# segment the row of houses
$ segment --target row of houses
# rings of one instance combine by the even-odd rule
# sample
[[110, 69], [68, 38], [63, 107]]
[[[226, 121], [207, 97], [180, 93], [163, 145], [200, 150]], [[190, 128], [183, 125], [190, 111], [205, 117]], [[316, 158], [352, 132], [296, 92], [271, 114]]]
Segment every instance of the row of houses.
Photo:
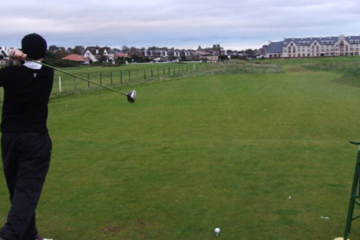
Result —
[[360, 36], [346, 36], [342, 35], [337, 37], [321, 37], [299, 38], [287, 38], [282, 41], [274, 42], [270, 42], [262, 47], [262, 53], [265, 58], [297, 58], [314, 57], [318, 57], [345, 56], [360, 56]]
[[[93, 46], [88, 47], [78, 46], [74, 48], [66, 48], [53, 45], [49, 47], [49, 53], [51, 57], [57, 58], [61, 58], [65, 60], [74, 61], [86, 64], [90, 64], [99, 62], [102, 63], [115, 64], [119, 59], [126, 62], [133, 61], [133, 62], [142, 61], [164, 62], [167, 61], [202, 61], [216, 62], [222, 59], [229, 59], [239, 57], [245, 57], [245, 51], [229, 50], [224, 50], [224, 48], [218, 44], [216, 44], [211, 47], [202, 48], [200, 45], [196, 50], [192, 49], [181, 49], [162, 47], [150, 47], [146, 48], [124, 47], [121, 49], [107, 47]], [[10, 50], [10, 48], [0, 47], [0, 51], [3, 48], [5, 52]], [[0, 62], [2, 57], [0, 52]]]
[[189, 60], [187, 61], [195, 60], [218, 61], [220, 57], [227, 54], [232, 54], [229, 56], [240, 56], [242, 53], [239, 51], [225, 51], [224, 48], [217, 44], [212, 46], [211, 48], [202, 48], [199, 46], [198, 50], [188, 49], [162, 48], [158, 47], [140, 48], [126, 48], [122, 50], [116, 49], [112, 49], [108, 47], [89, 47], [85, 48], [82, 54], [70, 54], [62, 59], [87, 63], [105, 62], [106, 63], [115, 63], [117, 59], [121, 58], [130, 60], [134, 58], [133, 62], [134, 61], [139, 58], [148, 61], [156, 61], [154, 62], [166, 61]]

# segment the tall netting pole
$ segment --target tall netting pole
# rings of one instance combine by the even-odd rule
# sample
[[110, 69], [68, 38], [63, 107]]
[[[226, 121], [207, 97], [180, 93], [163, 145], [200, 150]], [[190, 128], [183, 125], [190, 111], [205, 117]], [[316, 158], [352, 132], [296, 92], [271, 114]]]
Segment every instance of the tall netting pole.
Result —
[[351, 232], [352, 222], [359, 218], [360, 218], [360, 216], [355, 216], [354, 218], [354, 214], [355, 206], [360, 206], [360, 202], [358, 200], [360, 197], [360, 193], [359, 189], [360, 185], [359, 186], [360, 176], [360, 142], [356, 142], [352, 141], [350, 143], [355, 145], [358, 146], [358, 150], [356, 162], [355, 169], [351, 191], [349, 204], [346, 222], [343, 238], [337, 238], [334, 240], [344, 240], [344, 239], [348, 240]]

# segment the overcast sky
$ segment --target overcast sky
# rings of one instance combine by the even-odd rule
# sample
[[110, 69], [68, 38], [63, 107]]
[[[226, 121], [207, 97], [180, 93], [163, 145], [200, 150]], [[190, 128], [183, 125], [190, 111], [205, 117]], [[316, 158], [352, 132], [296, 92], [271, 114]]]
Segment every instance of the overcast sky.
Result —
[[73, 46], [78, 45], [99, 45], [120, 46], [125, 45], [138, 47], [157, 46], [196, 48], [200, 45], [207, 46], [218, 43], [227, 48], [237, 49], [254, 48], [260, 47], [269, 40], [281, 40], [286, 37], [335, 36], [343, 34], [348, 35], [360, 35], [360, 0], [206, 0], [76, 0], [27, 0], [7, 1], [3, 0], [0, 5], [1, 9], [0, 22], [0, 45], [19, 47], [21, 38], [24, 34], [34, 32], [42, 34], [48, 41], [49, 45]]

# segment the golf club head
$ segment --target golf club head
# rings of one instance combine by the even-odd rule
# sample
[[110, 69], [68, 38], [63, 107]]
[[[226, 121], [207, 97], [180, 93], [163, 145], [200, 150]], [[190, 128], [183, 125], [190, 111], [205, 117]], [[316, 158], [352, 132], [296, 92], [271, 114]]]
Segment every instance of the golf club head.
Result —
[[134, 90], [130, 91], [127, 95], [127, 100], [132, 103], [134, 103], [136, 99], [136, 90]]

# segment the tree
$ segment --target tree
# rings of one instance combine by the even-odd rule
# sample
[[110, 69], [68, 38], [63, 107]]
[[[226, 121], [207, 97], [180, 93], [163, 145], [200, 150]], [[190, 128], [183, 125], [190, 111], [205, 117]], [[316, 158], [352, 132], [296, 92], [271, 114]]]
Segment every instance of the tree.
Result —
[[72, 53], [76, 54], [81, 55], [84, 53], [85, 49], [85, 47], [80, 45], [75, 46], [72, 50]]
[[132, 55], [131, 54], [131, 58], [136, 62], [147, 62], [151, 60], [149, 58], [144, 56], [144, 55], [140, 53], [136, 53]]
[[58, 58], [62, 58], [66, 56], [68, 53], [64, 47], [60, 47], [59, 49], [55, 54]]
[[59, 47], [55, 45], [51, 45], [50, 47], [49, 45], [49, 49], [48, 53], [49, 52], [48, 56], [51, 57], [56, 58], [60, 58], [64, 57], [68, 54], [65, 48], [63, 47]]
[[124, 53], [128, 53], [129, 51], [129, 46], [128, 48], [125, 44], [123, 47], [122, 45], [122, 52]]
[[49, 48], [49, 52], [54, 53], [58, 51], [59, 47], [58, 47], [55, 45], [50, 45]]
[[221, 62], [229, 60], [229, 57], [225, 55], [220, 55], [219, 57], [219, 61], [223, 61]]
[[119, 64], [125, 64], [126, 62], [130, 62], [131, 60], [131, 58], [125, 57], [120, 57], [116, 59], [116, 63]]
[[247, 49], [246, 51], [245, 49], [245, 53], [247, 57], [255, 57], [255, 53], [257, 53], [255, 51], [251, 49]]

